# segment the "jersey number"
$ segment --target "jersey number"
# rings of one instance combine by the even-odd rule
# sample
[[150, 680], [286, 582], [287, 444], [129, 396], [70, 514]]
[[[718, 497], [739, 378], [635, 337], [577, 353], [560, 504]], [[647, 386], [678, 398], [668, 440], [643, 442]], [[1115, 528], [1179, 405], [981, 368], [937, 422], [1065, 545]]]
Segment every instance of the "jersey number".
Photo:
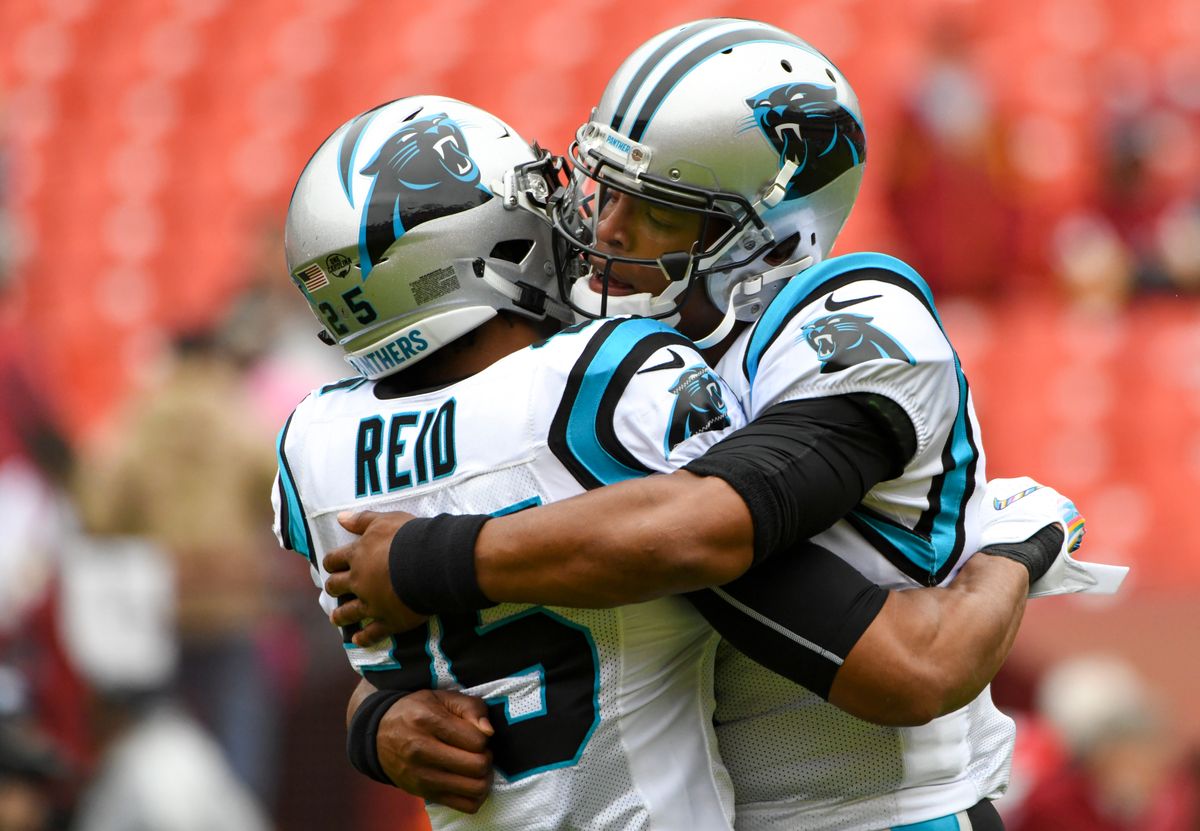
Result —
[[[360, 324], [367, 324], [376, 320], [378, 316], [376, 311], [368, 301], [358, 299], [362, 292], [361, 287], [355, 287], [340, 295]], [[341, 336], [348, 334], [349, 330], [342, 322], [335, 308], [329, 302], [322, 302], [317, 305], [328, 325], [335, 335]]]
[[[467, 688], [502, 678], [538, 674], [541, 708], [525, 708], [527, 712], [514, 712], [507, 698], [488, 699], [488, 716], [497, 733], [491, 741], [495, 766], [510, 781], [552, 768], [569, 766], [576, 763], [599, 719], [598, 699], [599, 671], [595, 644], [587, 630], [545, 609], [535, 607], [495, 622], [482, 625], [478, 614], [440, 616], [442, 631], [440, 645], [454, 679]], [[368, 677], [377, 687], [410, 690], [436, 687], [436, 680], [427, 649], [429, 624], [398, 637], [392, 655], [400, 665], [399, 669], [371, 670]]]

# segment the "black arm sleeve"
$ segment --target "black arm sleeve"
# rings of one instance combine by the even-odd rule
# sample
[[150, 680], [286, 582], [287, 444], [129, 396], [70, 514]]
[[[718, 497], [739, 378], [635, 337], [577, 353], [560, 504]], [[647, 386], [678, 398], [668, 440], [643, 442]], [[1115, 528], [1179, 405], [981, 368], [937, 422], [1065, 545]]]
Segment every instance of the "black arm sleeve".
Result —
[[685, 596], [726, 640], [756, 662], [827, 699], [834, 678], [846, 656], [878, 614], [888, 594], [834, 554], [812, 542], [804, 542], [754, 568], [740, 578], [722, 587], [697, 591]]
[[748, 506], [754, 526], [754, 557], [756, 564], [777, 550], [788, 548], [824, 530], [855, 507], [876, 483], [899, 475], [916, 450], [915, 430], [904, 411], [888, 398], [872, 394], [851, 394], [786, 402], [772, 406], [753, 421], [709, 449], [707, 453], [684, 466], [686, 470], [699, 475], [720, 477], [736, 490]]

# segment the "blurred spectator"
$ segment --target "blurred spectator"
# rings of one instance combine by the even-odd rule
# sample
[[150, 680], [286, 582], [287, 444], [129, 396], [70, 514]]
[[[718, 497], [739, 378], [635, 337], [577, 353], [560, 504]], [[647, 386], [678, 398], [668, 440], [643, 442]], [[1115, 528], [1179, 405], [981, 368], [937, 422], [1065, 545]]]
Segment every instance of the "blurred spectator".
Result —
[[1101, 178], [1094, 210], [1077, 211], [1064, 218], [1055, 233], [1055, 267], [1077, 303], [1090, 308], [1119, 309], [1135, 294], [1162, 293], [1193, 296], [1200, 292], [1200, 198], [1193, 183], [1173, 175], [1174, 165], [1164, 162], [1182, 151], [1172, 144], [1191, 135], [1185, 122], [1169, 111], [1142, 104], [1106, 123], [1101, 135]]
[[17, 671], [28, 684], [32, 719], [75, 761], [82, 761], [87, 743], [80, 705], [83, 692], [81, 684], [63, 654], [56, 622], [58, 555], [77, 522], [65, 488], [73, 469], [74, 453], [29, 361], [29, 334], [15, 305], [16, 275], [4, 272], [0, 261], [0, 526], [5, 530], [0, 536], [0, 663]]
[[284, 566], [271, 532], [270, 491], [275, 470], [272, 437], [256, 421], [238, 370], [208, 332], [181, 337], [162, 381], [134, 401], [111, 444], [81, 467], [78, 496], [88, 530], [94, 533], [140, 536], [158, 543], [170, 554], [176, 574], [177, 610], [182, 652], [179, 682], [182, 696], [216, 736], [239, 774], [268, 805], [272, 799], [277, 767], [281, 710], [275, 666], [268, 649], [273, 619], [271, 583], [275, 565]]
[[1172, 203], [1159, 217], [1155, 229], [1155, 239], [1165, 283], [1164, 288], [1174, 293], [1200, 296], [1200, 194], [1189, 198], [1182, 198]]
[[139, 539], [80, 540], [67, 554], [64, 570], [64, 627], [72, 657], [91, 686], [91, 720], [99, 753], [99, 765], [79, 804], [72, 827], [79, 831], [266, 831], [268, 823], [249, 790], [234, 775], [217, 744], [193, 718], [171, 703], [166, 694], [176, 666], [178, 649], [173, 622], [174, 600], [170, 563], [158, 548]]
[[63, 778], [67, 770], [61, 755], [45, 736], [41, 735], [28, 714], [27, 692], [21, 675], [11, 668], [0, 665], [0, 831], [47, 831], [58, 827], [59, 809], [53, 791], [54, 782]]
[[1136, 266], [1132, 253], [1110, 222], [1101, 214], [1077, 212], [1063, 219], [1054, 230], [1052, 260], [1059, 281], [1077, 307], [1096, 312], [1115, 312], [1123, 308], [1134, 291], [1134, 271]]
[[1124, 661], [1108, 656], [1087, 656], [1069, 660], [1053, 668], [1042, 681], [1038, 698], [1039, 713], [1057, 733], [1065, 751], [1063, 764], [1033, 785], [1017, 812], [1008, 822], [1009, 831], [1192, 831], [1197, 820], [1195, 782], [1190, 779], [1172, 742], [1171, 728], [1158, 700], [1142, 678]]
[[[279, 650], [278, 638], [270, 657], [295, 663], [283, 670], [293, 681], [287, 717], [304, 728], [285, 731], [279, 787], [286, 797], [277, 801], [275, 817], [282, 827], [325, 828], [352, 823], [359, 831], [413, 829], [428, 827], [422, 804], [396, 789], [383, 788], [356, 773], [345, 761], [345, 731], [341, 720], [327, 716], [340, 711], [357, 681], [339, 651], [329, 649], [329, 623], [312, 599], [312, 583], [306, 570], [293, 567], [294, 553], [277, 551], [271, 559], [282, 569], [280, 580], [293, 582], [278, 592], [282, 602], [290, 605], [295, 651]], [[243, 287], [218, 329], [219, 344], [238, 366], [250, 409], [246, 414], [274, 436], [303, 397], [316, 388], [355, 373], [343, 360], [341, 350], [322, 343], [316, 333], [321, 329], [285, 267], [281, 223], [267, 218], [259, 226]], [[308, 786], [316, 779], [325, 784], [318, 790]]]
[[239, 293], [220, 326], [219, 335], [222, 346], [243, 371], [247, 393], [267, 430], [277, 431], [301, 399], [313, 389], [356, 373], [344, 360], [340, 349], [326, 345], [317, 338], [320, 328], [302, 294], [288, 274], [284, 257], [282, 228], [278, 222], [267, 220], [261, 224], [250, 261], [250, 270]]
[[1020, 246], [1015, 229], [1017, 216], [1010, 189], [1011, 171], [1006, 157], [1003, 130], [984, 81], [967, 50], [971, 41], [958, 17], [941, 17], [930, 32], [927, 65], [904, 106], [893, 143], [893, 162], [886, 179], [886, 198], [904, 248], [900, 255], [913, 262], [940, 299], [953, 295], [987, 295], [996, 291], [1013, 271]]

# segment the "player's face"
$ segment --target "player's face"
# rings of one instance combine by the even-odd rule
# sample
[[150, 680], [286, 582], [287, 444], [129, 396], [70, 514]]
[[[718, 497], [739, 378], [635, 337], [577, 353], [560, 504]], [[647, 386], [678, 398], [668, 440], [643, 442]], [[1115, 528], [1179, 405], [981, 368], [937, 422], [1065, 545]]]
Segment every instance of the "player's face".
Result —
[[[605, 253], [623, 256], [653, 260], [668, 252], [691, 252], [700, 232], [701, 217], [697, 214], [667, 208], [606, 187], [602, 192], [596, 247]], [[610, 275], [609, 293], [617, 296], [643, 292], [658, 294], [666, 288], [669, 282], [659, 267], [615, 263]], [[602, 289], [598, 276], [592, 276], [592, 288], [597, 291]], [[594, 266], [601, 269], [602, 264], [598, 262]]]
[[[698, 213], [668, 208], [610, 188], [603, 188], [597, 231], [596, 248], [607, 254], [652, 260], [671, 252], [693, 252], [702, 230], [702, 217]], [[645, 292], [657, 295], [667, 288], [669, 280], [658, 266], [642, 266], [619, 262], [613, 264], [609, 277], [608, 290], [610, 297]], [[677, 328], [685, 334], [698, 337], [709, 332], [721, 316], [710, 302], [702, 286], [694, 286], [681, 313], [681, 321]], [[604, 290], [599, 272], [605, 264], [595, 260], [591, 265], [598, 271], [589, 277], [591, 289], [598, 293]]]

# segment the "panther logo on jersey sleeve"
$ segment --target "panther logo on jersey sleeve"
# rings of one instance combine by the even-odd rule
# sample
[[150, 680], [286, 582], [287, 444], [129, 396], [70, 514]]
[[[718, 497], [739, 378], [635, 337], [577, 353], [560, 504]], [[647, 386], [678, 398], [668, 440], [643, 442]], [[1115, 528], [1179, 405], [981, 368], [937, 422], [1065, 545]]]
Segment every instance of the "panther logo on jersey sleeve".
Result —
[[719, 379], [712, 370], [704, 365], [687, 369], [671, 386], [671, 392], [676, 396], [665, 443], [665, 453], [668, 457], [672, 449], [692, 436], [702, 432], [720, 430], [730, 426], [731, 422]]
[[802, 333], [809, 346], [816, 352], [821, 365], [820, 373], [833, 373], [867, 361], [888, 358], [904, 361], [912, 365], [917, 364], [908, 351], [889, 335], [871, 324], [872, 316], [849, 313], [841, 313], [822, 317], [807, 324], [802, 328]]
[[375, 177], [365, 204], [360, 235], [360, 262], [364, 279], [399, 237], [421, 223], [479, 206], [493, 197], [481, 184], [479, 167], [470, 155], [466, 140], [458, 124], [442, 112], [413, 120], [385, 141], [377, 153], [360, 172]]

